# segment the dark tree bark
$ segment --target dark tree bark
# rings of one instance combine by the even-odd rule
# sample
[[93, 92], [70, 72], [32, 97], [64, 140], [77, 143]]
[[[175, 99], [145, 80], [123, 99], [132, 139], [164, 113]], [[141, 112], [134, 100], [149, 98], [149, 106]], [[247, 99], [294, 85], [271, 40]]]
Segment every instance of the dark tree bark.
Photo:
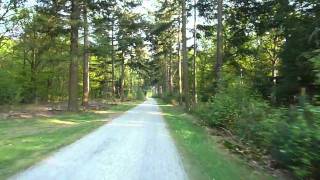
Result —
[[115, 61], [114, 48], [114, 19], [112, 19], [111, 40], [111, 49], [112, 53], [111, 51], [112, 65], [112, 95], [114, 99], [115, 96], [115, 64], [114, 66]]
[[125, 70], [124, 57], [122, 54], [121, 65], [121, 69], [120, 84], [120, 95], [121, 101], [124, 101], [124, 86]]
[[167, 95], [169, 91], [169, 80], [168, 65], [168, 54], [167, 54], [168, 52], [166, 51], [164, 56], [163, 65], [164, 83], [163, 81], [163, 83], [165, 94]]
[[169, 61], [169, 67], [168, 71], [169, 73], [169, 92], [171, 96], [173, 93], [173, 74], [172, 70], [173, 72], [172, 67], [172, 54], [170, 50]]
[[197, 21], [196, 4], [196, 0], [194, 0], [194, 30], [193, 34], [194, 40], [194, 47], [193, 51], [194, 49], [193, 56], [193, 85], [192, 89], [193, 101], [193, 105], [194, 107], [197, 102], [197, 98], [196, 85], [196, 59], [197, 53], [196, 55], [197, 47], [197, 42], [196, 38], [197, 28], [196, 30]]
[[70, 16], [71, 24], [71, 44], [70, 51], [71, 59], [69, 73], [69, 88], [68, 111], [78, 111], [78, 56], [79, 52], [78, 45], [78, 36], [79, 24], [80, 16], [79, 5], [79, 1], [77, 0], [72, 0], [71, 3], [71, 18]]
[[186, 1], [184, 0], [182, 0], [182, 50], [183, 68], [183, 88], [184, 96], [185, 106], [187, 110], [190, 110], [190, 106], [189, 91], [189, 72], [187, 52], [187, 48], [186, 29], [187, 18], [186, 9]]
[[181, 44], [180, 40], [181, 32], [181, 18], [179, 15], [179, 19], [178, 36], [178, 53], [177, 51], [178, 55], [178, 65], [179, 81], [179, 103], [182, 104], [182, 99], [183, 95], [182, 88], [182, 69], [181, 54], [180, 56], [181, 50]]
[[30, 76], [31, 86], [30, 91], [31, 95], [30, 98], [30, 102], [32, 103], [36, 102], [37, 90], [36, 78], [37, 66], [37, 60], [36, 51], [38, 51], [34, 48], [33, 47], [32, 54], [32, 59], [30, 64], [31, 72]]
[[218, 23], [217, 26], [217, 53], [216, 58], [215, 73], [215, 77], [217, 82], [220, 80], [221, 76], [221, 70], [223, 62], [223, 26], [222, 22], [223, 12], [223, 0], [218, 0], [218, 4], [217, 9], [218, 13], [217, 18]]
[[89, 83], [90, 79], [89, 78], [89, 54], [88, 50], [89, 46], [88, 33], [88, 26], [87, 13], [87, 9], [86, 4], [84, 4], [83, 9], [84, 30], [84, 45], [83, 64], [83, 103], [82, 101], [84, 109], [86, 109], [88, 108], [89, 98], [89, 90], [90, 92]]

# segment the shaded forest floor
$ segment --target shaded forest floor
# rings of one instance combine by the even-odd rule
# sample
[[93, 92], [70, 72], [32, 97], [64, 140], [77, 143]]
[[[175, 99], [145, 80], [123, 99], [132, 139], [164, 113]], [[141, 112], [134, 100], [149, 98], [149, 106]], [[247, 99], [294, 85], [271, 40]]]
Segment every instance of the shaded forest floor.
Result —
[[0, 179], [5, 179], [19, 171], [23, 170], [44, 158], [54, 151], [66, 145], [71, 143], [100, 126], [135, 106], [139, 102], [125, 102], [116, 105], [101, 107], [95, 110], [90, 110], [86, 112], [70, 113], [59, 110], [55, 112], [42, 105], [37, 105], [17, 106], [8, 112], [2, 112], [2, 114], [6, 114], [6, 117], [0, 118]]
[[[4, 105], [0, 105], [0, 120], [3, 119], [16, 119], [14, 118], [25, 119], [47, 117], [49, 117], [60, 114], [64, 113], [67, 109], [67, 102], [56, 102], [54, 103], [49, 103], [27, 104], [22, 104]], [[108, 109], [115, 105], [121, 104], [125, 104], [126, 103], [121, 103], [120, 100], [114, 99], [116, 100], [98, 100], [90, 101], [89, 105], [88, 110], [101, 110]], [[127, 103], [133, 103], [128, 101]]]
[[243, 157], [236, 154], [224, 145], [224, 139], [229, 140], [229, 137], [216, 136], [216, 133], [212, 133], [213, 130], [202, 126], [194, 120], [198, 118], [186, 113], [181, 107], [168, 104], [158, 99], [158, 103], [159, 103], [172, 134], [176, 141], [179, 149], [183, 156], [184, 163], [191, 179], [205, 179], [226, 180], [241, 179], [246, 180], [251, 179], [253, 180], [258, 179], [262, 180], [267, 179], [286, 179], [281, 172], [271, 170], [256, 163], [254, 164]]

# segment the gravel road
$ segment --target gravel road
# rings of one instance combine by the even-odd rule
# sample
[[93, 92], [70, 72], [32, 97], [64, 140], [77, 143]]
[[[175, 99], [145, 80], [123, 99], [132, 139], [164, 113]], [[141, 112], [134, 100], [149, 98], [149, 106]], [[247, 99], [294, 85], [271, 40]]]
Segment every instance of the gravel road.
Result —
[[74, 143], [61, 149], [51, 156], [28, 169], [12, 177], [11, 179], [24, 180], [125, 180], [173, 180], [188, 179], [173, 140], [170, 136], [158, 105], [154, 99], [148, 99], [148, 100], [129, 111]]

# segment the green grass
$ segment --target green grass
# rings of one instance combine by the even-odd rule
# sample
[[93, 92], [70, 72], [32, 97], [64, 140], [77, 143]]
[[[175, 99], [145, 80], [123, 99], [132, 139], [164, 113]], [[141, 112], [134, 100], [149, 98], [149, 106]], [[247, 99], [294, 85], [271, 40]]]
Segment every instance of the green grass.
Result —
[[100, 111], [77, 113], [65, 113], [48, 118], [28, 119], [16, 119], [0, 120], [0, 179], [5, 179], [39, 161], [52, 152], [60, 148], [73, 142], [94, 129], [106, 123], [106, 118], [112, 114], [123, 112], [135, 106], [137, 104], [128, 102], [119, 105], [113, 106], [109, 109], [104, 111]]
[[237, 157], [228, 153], [218, 142], [217, 138], [208, 134], [204, 128], [194, 123], [193, 117], [187, 114], [178, 107], [173, 106], [166, 104], [162, 101], [158, 100], [159, 103], [172, 135], [176, 141], [179, 150], [182, 155], [182, 157], [185, 167], [190, 179], [201, 180], [250, 180], [250, 179], [254, 180], [275, 179], [275, 178], [259, 170], [254, 169]]

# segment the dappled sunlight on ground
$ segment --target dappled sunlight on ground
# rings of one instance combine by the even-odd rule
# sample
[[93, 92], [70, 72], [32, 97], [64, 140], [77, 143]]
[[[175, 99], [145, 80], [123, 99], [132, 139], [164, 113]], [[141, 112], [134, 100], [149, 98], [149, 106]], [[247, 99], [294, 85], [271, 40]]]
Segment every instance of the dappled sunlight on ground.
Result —
[[[81, 111], [74, 113], [63, 111], [50, 111], [46, 108], [33, 110], [23, 105], [22, 107], [11, 112], [5, 111], [0, 107], [0, 179], [5, 179], [10, 175], [22, 169], [24, 169], [44, 157], [49, 153], [57, 149], [78, 139], [89, 132], [109, 122], [120, 115], [124, 112], [134, 107], [139, 102], [125, 102], [124, 105], [120, 103], [116, 105], [109, 106], [99, 110], [95, 110]], [[145, 126], [140, 122], [136, 122], [126, 125], [128, 126], [136, 127]], [[117, 126], [123, 126], [125, 125], [119, 124]]]
[[110, 126], [115, 126], [130, 127], [144, 127], [144, 124], [146, 123], [136, 122], [129, 122], [131, 123], [125, 122], [127, 123], [118, 123], [110, 124]]
[[111, 121], [109, 120], [113, 118], [109, 118], [110, 117], [103, 119], [99, 119], [95, 120], [85, 121], [86, 122], [108, 122]]
[[144, 102], [138, 103], [125, 103], [125, 102], [122, 104], [120, 105], [127, 106], [133, 106], [131, 105], [135, 106], [139, 105]]
[[147, 112], [147, 114], [156, 115], [170, 116], [174, 116], [172, 114], [161, 112]]
[[147, 114], [156, 115], [163, 115], [163, 113], [161, 112], [147, 112]]
[[183, 130], [179, 131], [179, 132], [184, 139], [190, 139], [195, 133], [191, 131], [187, 130]]
[[164, 105], [158, 105], [156, 106], [165, 107], [172, 107], [174, 105], [168, 104]]
[[174, 106], [170, 104], [164, 105], [160, 105], [146, 104], [141, 104], [141, 106], [147, 106], [156, 107], [154, 106], [160, 107], [158, 106], [163, 107], [170, 107]]
[[114, 114], [119, 112], [115, 111], [107, 110], [104, 110], [100, 111], [93, 111], [93, 113], [98, 114]]
[[56, 119], [51, 119], [47, 122], [59, 124], [71, 125], [74, 125], [79, 124], [79, 123], [71, 121], [64, 121]]

